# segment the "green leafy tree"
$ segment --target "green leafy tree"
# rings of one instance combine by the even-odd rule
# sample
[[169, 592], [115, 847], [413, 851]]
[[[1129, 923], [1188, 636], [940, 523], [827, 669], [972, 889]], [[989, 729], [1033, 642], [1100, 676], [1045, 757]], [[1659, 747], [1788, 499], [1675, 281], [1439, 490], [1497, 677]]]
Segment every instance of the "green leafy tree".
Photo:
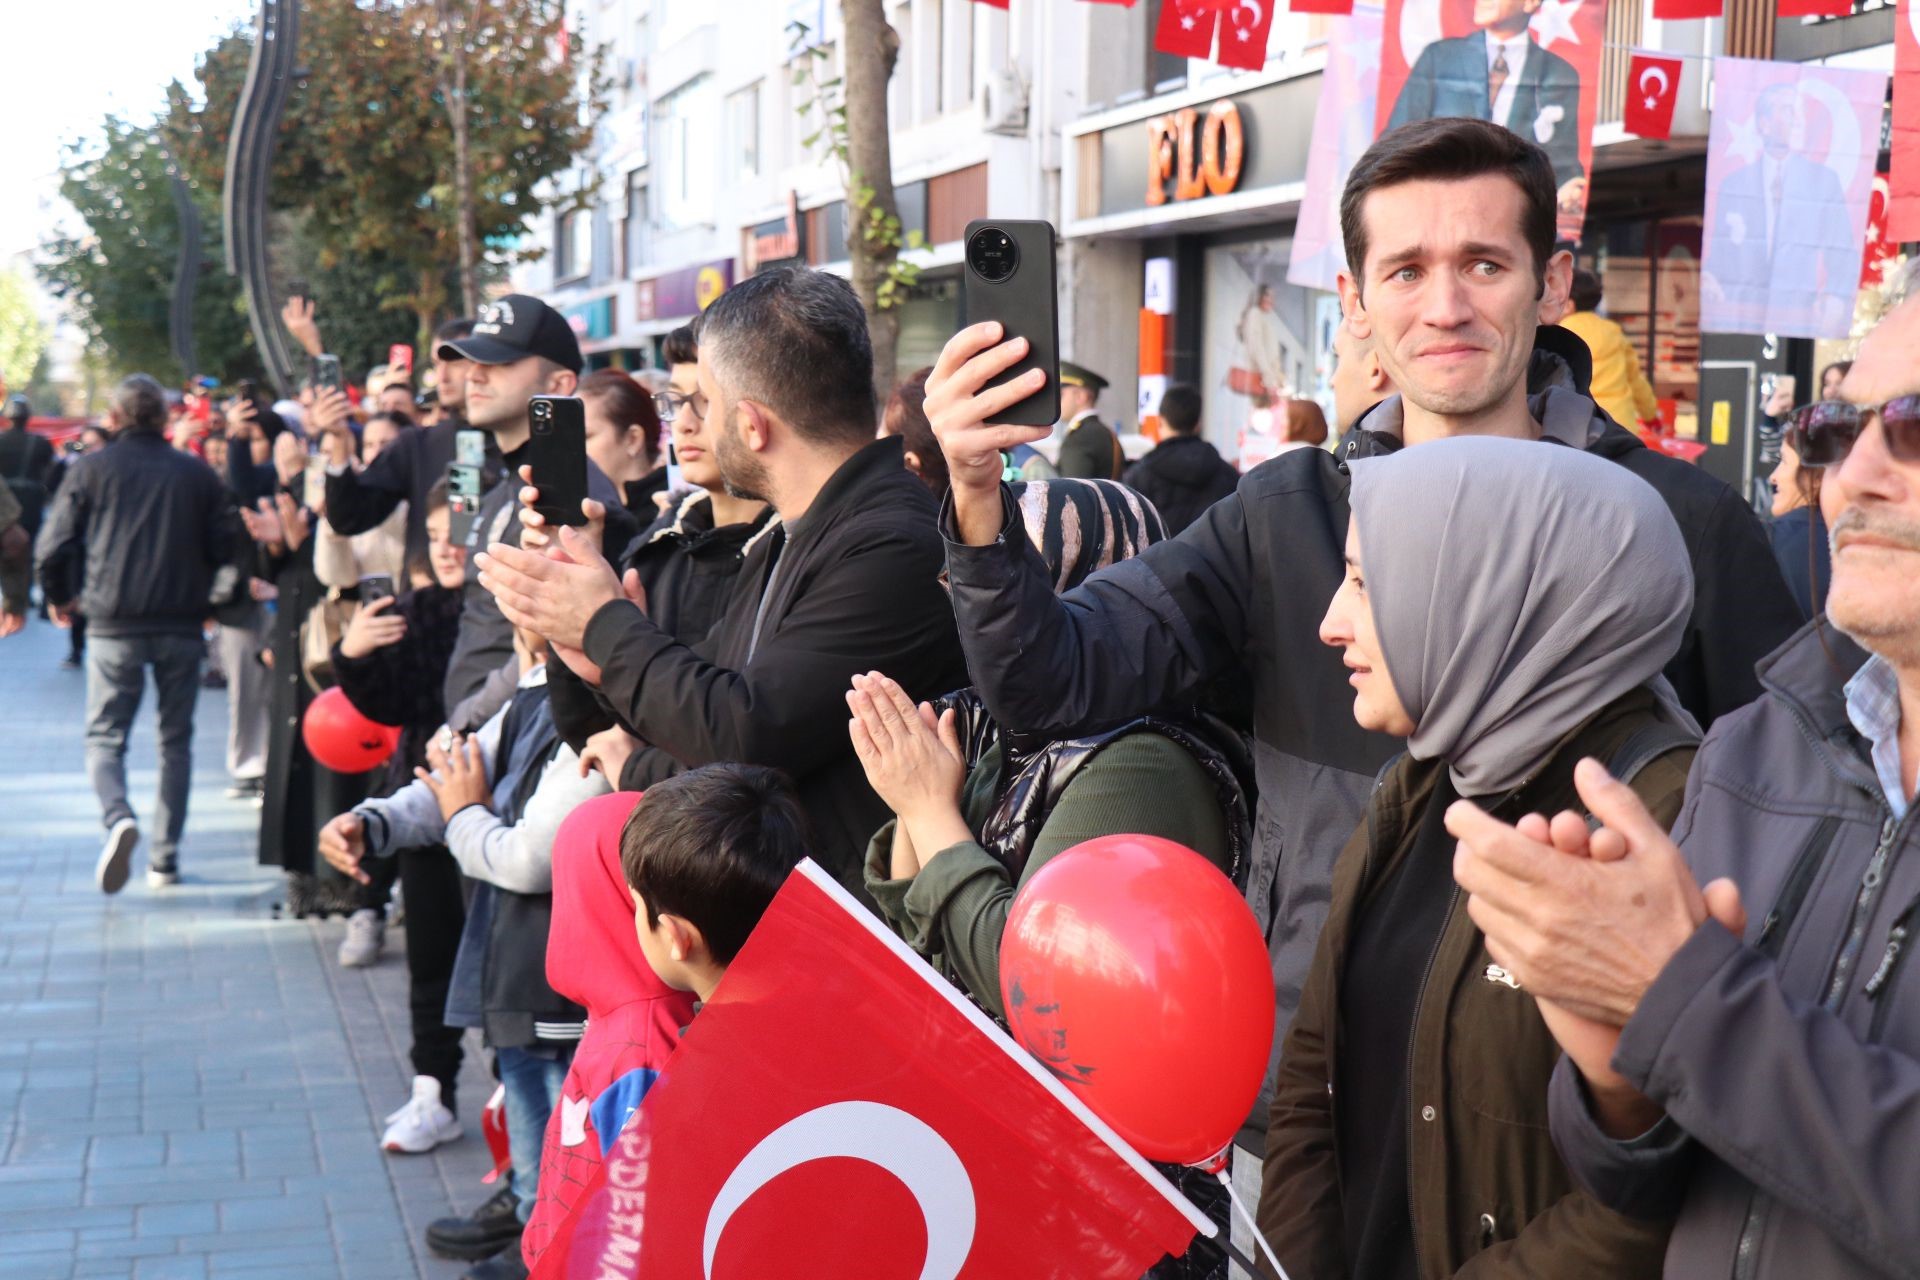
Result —
[[60, 191], [86, 224], [84, 234], [61, 237], [42, 247], [40, 274], [52, 293], [73, 305], [79, 323], [111, 372], [145, 371], [176, 385], [201, 372], [228, 382], [259, 374], [259, 365], [246, 324], [237, 282], [222, 269], [218, 212], [202, 191], [194, 194], [203, 219], [203, 268], [195, 289], [195, 346], [202, 368], [182, 370], [171, 350], [169, 315], [178, 255], [180, 230], [165, 151], [154, 127], [109, 116], [98, 138], [71, 146]]
[[[352, 260], [377, 268], [381, 287], [370, 303], [412, 315], [421, 334], [461, 302], [461, 205], [457, 190], [464, 184], [471, 205], [468, 241], [476, 281], [498, 264], [481, 257], [485, 246], [518, 244], [540, 204], [537, 189], [569, 168], [591, 140], [591, 118], [604, 109], [606, 85], [598, 53], [582, 62], [561, 53], [564, 16], [561, 0], [304, 0], [299, 61], [307, 72], [282, 117], [271, 195], [277, 209], [303, 211], [318, 271]], [[239, 29], [207, 52], [197, 71], [198, 99], [177, 82], [169, 87], [163, 129], [170, 145], [201, 186], [218, 191], [225, 175], [226, 142], [246, 74], [252, 33]], [[463, 104], [466, 165], [456, 165], [455, 111]], [[449, 41], [460, 42], [458, 101], [450, 107], [456, 76]], [[342, 300], [319, 297], [322, 307], [337, 315]]]
[[0, 381], [10, 388], [25, 389], [42, 361], [47, 342], [47, 331], [37, 313], [26, 281], [15, 270], [0, 271]]

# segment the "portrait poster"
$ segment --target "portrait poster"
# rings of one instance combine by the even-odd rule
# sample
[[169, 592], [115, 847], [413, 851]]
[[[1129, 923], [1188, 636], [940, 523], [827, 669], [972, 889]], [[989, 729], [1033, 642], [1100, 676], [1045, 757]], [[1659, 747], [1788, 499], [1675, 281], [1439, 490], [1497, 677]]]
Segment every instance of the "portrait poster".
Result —
[[1702, 273], [1702, 328], [1708, 331], [1829, 339], [1848, 336], [1861, 269], [1888, 79], [1884, 73], [1759, 60], [1719, 58], [1715, 70], [1715, 107], [1709, 139]]
[[1372, 105], [1377, 101], [1383, 11], [1375, 5], [1357, 4], [1350, 15], [1330, 20], [1327, 43], [1328, 53], [1313, 130], [1305, 178], [1305, 191], [1297, 220], [1287, 277], [1288, 283], [1332, 292], [1337, 289], [1336, 276], [1346, 263], [1339, 221], [1339, 204], [1344, 185], [1354, 163], [1374, 138]]
[[1381, 133], [1405, 123], [1439, 117], [1492, 119], [1544, 147], [1553, 163], [1558, 193], [1558, 239], [1578, 243], [1584, 221], [1592, 162], [1592, 130], [1598, 106], [1599, 68], [1604, 41], [1606, 0], [1386, 0], [1375, 128]]

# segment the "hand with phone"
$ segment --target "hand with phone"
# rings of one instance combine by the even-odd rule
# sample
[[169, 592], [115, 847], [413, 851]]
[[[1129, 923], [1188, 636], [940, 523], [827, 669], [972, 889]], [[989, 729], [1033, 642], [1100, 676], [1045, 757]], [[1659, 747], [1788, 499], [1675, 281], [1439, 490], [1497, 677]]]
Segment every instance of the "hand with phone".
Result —
[[[547, 552], [557, 558], [566, 559], [564, 551], [559, 550], [557, 530], [560, 526], [550, 525], [542, 511], [540, 490], [534, 483], [533, 466], [523, 464], [518, 471], [518, 477], [523, 483], [516, 496], [521, 506], [521, 546], [531, 550]], [[586, 499], [581, 503], [584, 523], [577, 527], [590, 540], [595, 548], [604, 554], [604, 535], [606, 512], [604, 505], [592, 499]]]
[[281, 314], [284, 324], [289, 332], [309, 355], [316, 357], [323, 353], [324, 348], [315, 316], [315, 305], [312, 299], [297, 293], [287, 299]]
[[350, 416], [351, 404], [344, 392], [337, 389], [321, 389], [317, 387], [313, 389], [307, 420], [310, 434], [318, 438], [329, 464], [337, 466], [347, 466], [352, 460], [354, 443]]
[[1059, 416], [1058, 347], [1058, 294], [1055, 276], [1055, 233], [1050, 224], [1036, 221], [977, 220], [966, 227], [961, 300], [965, 327], [946, 344], [928, 380], [925, 410], [948, 461], [959, 531], [968, 544], [985, 546], [1000, 535], [1004, 521], [1000, 497], [1001, 451], [1047, 438]]
[[530, 435], [527, 450], [527, 464], [520, 477], [536, 489], [529, 510], [541, 517], [541, 528], [562, 525], [584, 528], [590, 521], [584, 507], [588, 498], [588, 465], [584, 403], [579, 397], [536, 395], [529, 402]]
[[404, 638], [407, 628], [405, 617], [388, 611], [395, 601], [390, 594], [382, 597], [364, 599], [360, 608], [355, 611], [344, 632], [340, 643], [342, 655], [350, 659], [364, 658], [376, 650], [398, 643]]

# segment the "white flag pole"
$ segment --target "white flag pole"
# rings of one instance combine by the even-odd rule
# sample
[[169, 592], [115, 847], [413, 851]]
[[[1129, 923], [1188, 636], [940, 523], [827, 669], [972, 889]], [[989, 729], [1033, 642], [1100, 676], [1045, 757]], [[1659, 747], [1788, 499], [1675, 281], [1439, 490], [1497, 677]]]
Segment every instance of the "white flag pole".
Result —
[[1215, 1171], [1215, 1176], [1225, 1190], [1234, 1209], [1252, 1230], [1261, 1253], [1281, 1280], [1291, 1280], [1288, 1275], [1258, 1229], [1254, 1219], [1234, 1191], [1230, 1174], [1226, 1168]]

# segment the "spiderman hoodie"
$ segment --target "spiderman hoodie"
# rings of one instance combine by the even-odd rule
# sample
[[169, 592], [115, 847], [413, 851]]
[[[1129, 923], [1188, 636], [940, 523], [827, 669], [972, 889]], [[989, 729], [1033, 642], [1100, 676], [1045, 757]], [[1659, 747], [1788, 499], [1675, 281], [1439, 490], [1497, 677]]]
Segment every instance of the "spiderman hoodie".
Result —
[[635, 905], [621, 866], [620, 839], [626, 820], [642, 797], [635, 792], [617, 792], [580, 803], [561, 826], [553, 848], [553, 924], [548, 941], [546, 972], [552, 989], [588, 1009], [587, 1025], [545, 1133], [538, 1196], [521, 1242], [528, 1269], [536, 1265], [671, 1053], [694, 1012], [693, 996], [668, 988], [650, 969], [635, 934]]

